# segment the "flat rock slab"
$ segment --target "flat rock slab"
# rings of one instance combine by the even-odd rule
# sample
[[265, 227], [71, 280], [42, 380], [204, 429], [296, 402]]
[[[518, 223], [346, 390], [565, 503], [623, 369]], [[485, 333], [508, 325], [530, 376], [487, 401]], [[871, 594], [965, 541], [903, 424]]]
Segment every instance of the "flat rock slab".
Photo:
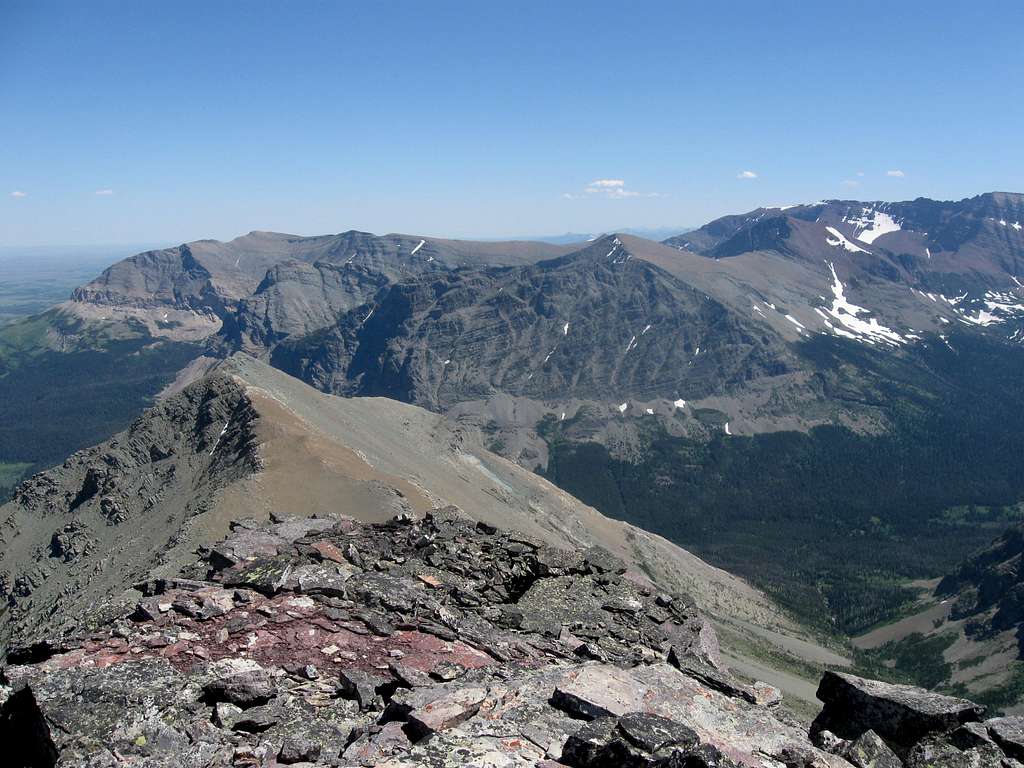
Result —
[[274, 558], [257, 558], [239, 565], [225, 572], [223, 583], [226, 586], [247, 588], [269, 596], [273, 595], [282, 589], [287, 581], [294, 566], [294, 560], [284, 557]]
[[569, 672], [556, 685], [551, 700], [552, 705], [574, 716], [589, 719], [604, 717], [620, 718], [631, 713], [653, 714], [686, 726], [695, 732], [701, 745], [718, 750], [722, 756], [737, 765], [761, 768], [766, 765], [765, 756], [773, 756], [780, 764], [786, 764], [783, 756], [797, 754], [811, 765], [840, 768], [849, 768], [849, 763], [841, 757], [810, 747], [805, 733], [776, 719], [770, 709], [712, 690], [667, 663], [625, 669], [603, 664], [590, 664]]
[[450, 729], [464, 722], [476, 714], [487, 697], [487, 689], [480, 687], [468, 687], [447, 692], [412, 710], [408, 719], [410, 724], [418, 731], [424, 735]]
[[555, 689], [551, 704], [575, 716], [590, 719], [609, 716], [617, 717], [643, 709], [643, 691], [632, 676], [625, 670], [610, 666], [586, 666], [577, 673], [569, 675], [566, 681]]

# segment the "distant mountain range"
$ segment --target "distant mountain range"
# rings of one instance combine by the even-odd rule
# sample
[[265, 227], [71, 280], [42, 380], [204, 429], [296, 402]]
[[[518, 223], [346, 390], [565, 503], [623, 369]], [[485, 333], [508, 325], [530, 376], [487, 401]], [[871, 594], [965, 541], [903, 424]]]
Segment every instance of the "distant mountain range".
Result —
[[[607, 231], [630, 235], [658, 241], [695, 230], [696, 226], [677, 226], [673, 227], [624, 227], [614, 228]], [[520, 238], [526, 240], [559, 244], [567, 244], [589, 242], [601, 236], [606, 232], [584, 233], [570, 233], [559, 235], [533, 236]]]
[[[489, 449], [550, 478], [600, 510], [654, 531], [751, 580], [821, 631], [857, 634], [903, 609], [916, 594], [904, 586], [913, 578], [942, 575], [1003, 530], [1006, 508], [1024, 498], [1024, 456], [1018, 448], [1024, 417], [1024, 195], [989, 193], [958, 201], [867, 202], [834, 200], [730, 215], [659, 242], [620, 231], [574, 242], [483, 242], [352, 232], [311, 238], [257, 231], [228, 242], [200, 241], [126, 258], [75, 291], [70, 301], [0, 330], [0, 459], [10, 475], [47, 465], [128, 425], [145, 401], [174, 380], [179, 388], [221, 358], [243, 352], [330, 394], [388, 397], [427, 408], [481, 437]], [[966, 524], [948, 511], [968, 503], [994, 511]]]

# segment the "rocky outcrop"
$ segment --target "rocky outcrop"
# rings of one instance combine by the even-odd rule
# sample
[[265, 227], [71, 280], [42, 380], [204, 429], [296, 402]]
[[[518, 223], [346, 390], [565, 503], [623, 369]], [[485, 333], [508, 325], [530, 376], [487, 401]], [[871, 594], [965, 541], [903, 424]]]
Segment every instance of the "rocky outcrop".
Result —
[[660, 593], [626, 579], [623, 564], [602, 549], [566, 551], [462, 517], [454, 508], [374, 526], [348, 519], [280, 519], [268, 526], [239, 522], [230, 536], [179, 577], [141, 582], [135, 609], [91, 620], [33, 647], [13, 650], [3, 671], [0, 741], [16, 745], [16, 766], [150, 766], [315, 764], [342, 766], [658, 766], [725, 767], [849, 766], [845, 760], [813, 746], [804, 731], [778, 712], [776, 696], [764, 703], [722, 666], [704, 620], [687, 596]]
[[239, 520], [230, 535], [177, 576], [139, 582], [134, 608], [105, 607], [32, 645], [12, 649], [1, 672], [0, 736], [13, 766], [317, 766], [624, 768], [1022, 768], [1024, 717], [982, 720], [983, 710], [971, 702], [843, 674], [827, 673], [818, 691], [824, 707], [809, 733], [779, 707], [779, 694], [763, 684], [747, 685], [724, 668], [712, 630], [687, 595], [663, 593], [626, 578], [624, 563], [600, 548], [565, 550], [467, 518], [453, 507], [370, 526], [345, 517], [275, 518], [269, 525]]
[[0, 650], [12, 636], [29, 637], [46, 626], [51, 630], [146, 575], [178, 545], [188, 554], [188, 522], [209, 508], [218, 491], [232, 481], [255, 472], [259, 464], [253, 430], [256, 415], [240, 384], [227, 374], [208, 377], [147, 411], [124, 432], [97, 446], [73, 454], [62, 465], [28, 479], [16, 489], [12, 501], [0, 507]]
[[936, 596], [953, 600], [951, 618], [965, 621], [964, 634], [973, 639], [982, 640], [1008, 630], [1015, 630], [1019, 641], [1024, 645], [1024, 570], [1021, 565], [1024, 554], [1024, 527], [1018, 525], [1012, 527], [989, 546], [961, 563], [957, 570], [943, 579], [936, 589]]

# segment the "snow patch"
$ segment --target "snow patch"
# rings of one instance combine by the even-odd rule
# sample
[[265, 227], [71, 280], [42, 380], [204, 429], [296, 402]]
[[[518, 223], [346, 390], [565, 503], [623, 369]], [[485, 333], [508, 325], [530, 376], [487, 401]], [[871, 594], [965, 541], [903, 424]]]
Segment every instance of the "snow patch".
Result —
[[567, 322], [563, 325], [562, 331], [564, 336], [568, 334], [570, 324], [571, 323]]
[[628, 402], [624, 402], [618, 406], [617, 407], [620, 412], [621, 413], [625, 413], [628, 407]]
[[887, 213], [866, 207], [862, 211], [862, 215], [858, 217], [844, 217], [844, 222], [857, 226], [860, 230], [855, 237], [862, 242], [870, 244], [882, 235], [901, 230], [900, 224]]
[[686, 400], [682, 399], [676, 399], [673, 404], [677, 409], [684, 409], [686, 406]]
[[219, 434], [215, 443], [209, 454], [211, 457], [216, 450], [219, 446], [221, 440], [225, 434], [228, 428], [228, 423], [226, 422], [223, 427]]
[[414, 248], [409, 255], [411, 256], [415, 255], [423, 246], [425, 244], [425, 240], [420, 240], [418, 244]]
[[646, 408], [645, 410], [645, 414], [648, 415], [654, 415], [654, 410], [650, 408]]
[[833, 297], [831, 308], [826, 308], [826, 312], [844, 327], [845, 331], [841, 333], [836, 326], [829, 324], [830, 329], [839, 336], [853, 337], [871, 344], [879, 342], [893, 346], [905, 343], [905, 339], [897, 332], [880, 324], [875, 318], [865, 319], [861, 316], [869, 314], [869, 310], [853, 304], [845, 297], [844, 286], [838, 277], [833, 263], [829, 262], [829, 266], [833, 279], [832, 289]]
[[724, 426], [724, 431], [726, 435], [732, 435], [729, 422], [726, 422]]
[[842, 247], [851, 252], [863, 252], [870, 255], [870, 252], [851, 242], [835, 228], [831, 226], [826, 226], [826, 231], [832, 235], [832, 238], [826, 237], [826, 243], [833, 247]]

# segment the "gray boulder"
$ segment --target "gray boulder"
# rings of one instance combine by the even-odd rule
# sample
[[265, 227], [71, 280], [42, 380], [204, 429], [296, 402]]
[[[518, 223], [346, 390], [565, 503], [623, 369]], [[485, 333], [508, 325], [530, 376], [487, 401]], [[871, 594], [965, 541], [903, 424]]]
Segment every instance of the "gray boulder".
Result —
[[856, 739], [867, 731], [872, 730], [897, 748], [909, 748], [929, 735], [949, 733], [965, 723], [980, 720], [985, 709], [967, 700], [937, 694], [912, 686], [887, 683], [830, 671], [824, 674], [816, 695], [825, 704], [822, 711], [811, 725], [812, 738], [815, 732], [828, 730], [844, 739]]

